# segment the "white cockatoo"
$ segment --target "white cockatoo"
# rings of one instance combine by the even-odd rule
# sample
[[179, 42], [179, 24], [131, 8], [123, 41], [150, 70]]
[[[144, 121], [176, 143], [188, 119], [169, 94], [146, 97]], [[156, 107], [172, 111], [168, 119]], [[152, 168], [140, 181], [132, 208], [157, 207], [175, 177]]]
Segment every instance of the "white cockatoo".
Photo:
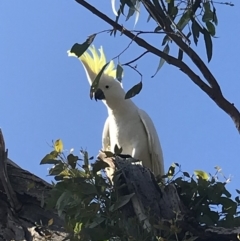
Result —
[[[94, 94], [95, 99], [98, 99], [103, 101], [107, 108], [108, 116], [104, 125], [102, 137], [102, 147], [103, 151], [109, 151], [114, 152], [115, 145], [122, 149], [122, 154], [127, 154], [140, 161], [156, 175], [164, 175], [164, 164], [162, 151], [157, 132], [151, 119], [146, 112], [138, 108], [131, 99], [125, 99], [125, 92], [121, 83], [116, 78], [116, 70], [113, 61], [110, 61], [100, 78], [98, 88]], [[84, 67], [90, 86], [92, 84], [98, 74], [106, 63], [106, 59], [102, 46], [99, 50], [99, 54], [94, 46], [89, 46], [90, 54], [87, 51], [83, 54], [79, 58]], [[78, 57], [69, 51], [69, 56]]]

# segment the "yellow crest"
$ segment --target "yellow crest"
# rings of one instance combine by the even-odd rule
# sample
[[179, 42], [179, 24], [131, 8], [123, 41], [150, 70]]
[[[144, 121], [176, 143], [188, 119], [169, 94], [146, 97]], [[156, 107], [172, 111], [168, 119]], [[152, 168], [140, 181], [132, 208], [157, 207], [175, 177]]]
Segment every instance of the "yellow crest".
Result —
[[[97, 50], [94, 46], [95, 45], [93, 45], [89, 47], [89, 52], [85, 51], [86, 52], [79, 57], [81, 58], [79, 58], [86, 68], [90, 70], [95, 74], [97, 75], [101, 70], [103, 66], [107, 63], [106, 61], [106, 57], [103, 50], [102, 46], [100, 47], [98, 51]], [[105, 74], [114, 78], [115, 80], [116, 76], [116, 70], [114, 64], [115, 63], [111, 60], [106, 68], [105, 67], [104, 74]], [[98, 53], [99, 50], [99, 55]]]

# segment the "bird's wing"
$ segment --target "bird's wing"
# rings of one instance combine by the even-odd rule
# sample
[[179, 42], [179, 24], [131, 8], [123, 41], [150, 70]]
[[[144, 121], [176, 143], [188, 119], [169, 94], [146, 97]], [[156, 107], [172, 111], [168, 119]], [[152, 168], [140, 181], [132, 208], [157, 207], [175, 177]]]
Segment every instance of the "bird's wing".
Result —
[[110, 141], [109, 126], [109, 117], [108, 117], [105, 122], [102, 134], [102, 147], [103, 151], [110, 151]]
[[153, 171], [155, 175], [164, 175], [164, 165], [162, 149], [160, 143], [157, 132], [153, 123], [151, 119], [148, 114], [144, 111], [140, 109], [139, 109], [138, 113], [139, 113], [140, 118], [145, 128], [148, 138], [148, 146], [151, 157], [151, 161], [152, 171]]

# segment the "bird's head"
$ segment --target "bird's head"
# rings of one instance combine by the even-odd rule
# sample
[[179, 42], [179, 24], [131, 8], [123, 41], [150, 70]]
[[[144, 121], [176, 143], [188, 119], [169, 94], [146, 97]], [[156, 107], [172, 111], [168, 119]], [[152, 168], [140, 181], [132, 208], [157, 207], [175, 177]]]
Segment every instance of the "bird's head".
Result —
[[[98, 88], [95, 92], [95, 99], [98, 100], [102, 100], [105, 104], [114, 100], [124, 99], [125, 97], [125, 93], [123, 89], [122, 84], [118, 81], [116, 79], [116, 69], [113, 61], [110, 61], [108, 65], [105, 69], [99, 81]], [[105, 55], [102, 46], [101, 48], [97, 50], [93, 45], [91, 46], [90, 46], [88, 50], [90, 50], [82, 54], [79, 58], [85, 70], [89, 84], [92, 85], [93, 82], [98, 74], [106, 63], [106, 57]]]

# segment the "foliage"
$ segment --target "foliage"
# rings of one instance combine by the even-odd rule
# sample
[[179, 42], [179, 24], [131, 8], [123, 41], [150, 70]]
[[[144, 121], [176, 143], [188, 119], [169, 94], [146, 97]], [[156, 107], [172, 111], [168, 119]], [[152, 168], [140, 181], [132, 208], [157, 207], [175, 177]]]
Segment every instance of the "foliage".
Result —
[[[214, 175], [209, 174], [203, 171], [195, 171], [194, 175], [190, 176], [190, 174], [186, 172], [181, 171], [181, 166], [175, 162], [169, 169], [168, 173], [169, 183], [173, 183], [176, 185], [180, 197], [185, 206], [191, 211], [191, 215], [202, 225], [213, 226], [219, 226], [228, 228], [233, 227], [240, 226], [240, 211], [239, 209], [240, 205], [240, 201], [239, 196], [235, 197], [235, 201], [231, 199], [231, 195], [226, 188], [226, 184], [230, 182], [230, 178], [227, 178], [224, 176], [220, 167], [215, 167], [216, 171]], [[222, 177], [224, 180], [222, 183], [219, 179]], [[237, 189], [238, 195], [240, 193]], [[178, 168], [176, 173], [176, 167]]]
[[[157, 240], [157, 237], [143, 229], [136, 219], [124, 217], [120, 209], [130, 202], [133, 194], [119, 195], [119, 190], [124, 190], [124, 183], [119, 185], [120, 189], [116, 190], [104, 173], [107, 164], [99, 160], [92, 163], [93, 157], [89, 157], [87, 152], [83, 150], [80, 151], [80, 157], [74, 155], [70, 152], [66, 157], [62, 140], [57, 140], [53, 145], [53, 150], [42, 159], [41, 164], [54, 164], [49, 170], [49, 175], [53, 176], [56, 182], [54, 183], [50, 194], [50, 198], [46, 200], [47, 208], [54, 208], [58, 211], [58, 215], [65, 219], [65, 228], [70, 234], [70, 240], [108, 240], [114, 237], [120, 237], [122, 241], [129, 239], [127, 232], [132, 226], [137, 230], [135, 235], [131, 240]], [[187, 172], [182, 172], [179, 164], [175, 163], [170, 167], [166, 176], [167, 180], [166, 186], [173, 182], [176, 186], [182, 201], [191, 214], [197, 221], [200, 225], [211, 225], [227, 227], [239, 226], [240, 222], [238, 208], [240, 204], [239, 196], [232, 200], [231, 195], [226, 189], [226, 185], [229, 181], [220, 182], [217, 176], [222, 175], [221, 168], [216, 168], [216, 172], [213, 176], [202, 171], [195, 171], [195, 175], [190, 176]], [[175, 240], [169, 237], [175, 236], [178, 232], [176, 227], [170, 229], [162, 224], [158, 224], [161, 230], [165, 230], [161, 237], [167, 240]], [[120, 173], [116, 172], [114, 178], [114, 183], [118, 182]], [[107, 156], [114, 156], [114, 154], [107, 152]], [[180, 240], [189, 240], [185, 237], [184, 237]], [[174, 226], [174, 221], [170, 226]], [[122, 150], [116, 150], [118, 153]], [[193, 236], [191, 240], [195, 240]], [[236, 191], [240, 194], [240, 191]]]

